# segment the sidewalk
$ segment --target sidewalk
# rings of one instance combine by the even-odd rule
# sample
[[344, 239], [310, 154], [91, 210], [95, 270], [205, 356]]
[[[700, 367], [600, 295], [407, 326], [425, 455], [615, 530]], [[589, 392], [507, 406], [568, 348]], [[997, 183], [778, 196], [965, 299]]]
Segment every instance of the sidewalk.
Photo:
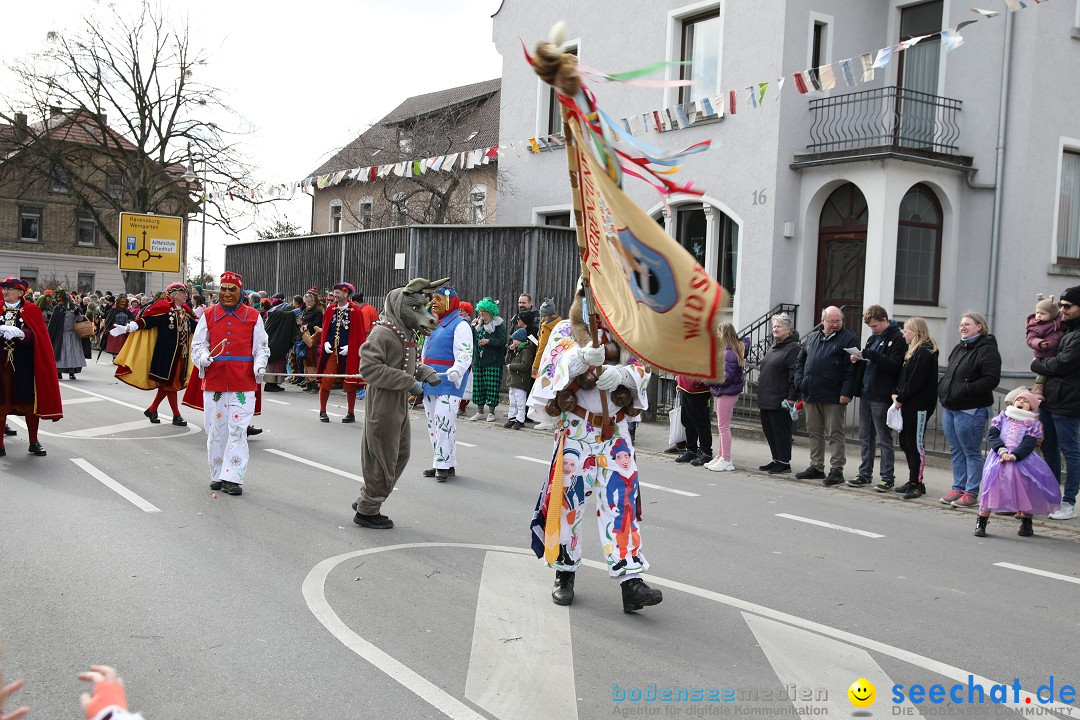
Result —
[[[920, 499], [905, 500], [895, 492], [878, 493], [872, 487], [854, 488], [846, 484], [830, 487], [823, 486], [820, 480], [798, 480], [793, 476], [809, 464], [808, 440], [804, 437], [795, 437], [790, 475], [771, 475], [756, 468], [771, 461], [771, 453], [761, 434], [745, 428], [733, 428], [732, 459], [736, 467], [735, 473], [772, 482], [797, 483], [828, 493], [844, 492], [855, 494], [870, 502], [894, 502], [912, 506], [912, 510], [951, 513], [960, 521], [957, 530], [960, 535], [974, 533], [976, 508], [963, 509], [941, 504], [938, 500], [951, 489], [952, 473], [947, 459], [929, 457], [923, 474], [928, 493]], [[635, 447], [639, 453], [650, 455], [657, 461], [674, 463], [674, 455], [666, 453], [669, 428], [667, 421], [638, 424]], [[1034, 519], [1035, 536], [1080, 542], [1080, 519], [1058, 521], [1037, 515]], [[859, 462], [859, 445], [848, 442], [845, 480], [855, 477]], [[991, 522], [997, 533], [1014, 533], [1018, 522], [1012, 518], [996, 517]], [[906, 483], [908, 469], [902, 452], [897, 447], [896, 474], [898, 484]], [[685, 465], [691, 472], [700, 472], [712, 482], [727, 475]], [[529, 430], [540, 434], [548, 431]], [[715, 452], [716, 438], [714, 434], [713, 440]], [[881, 478], [875, 474], [875, 483]]]

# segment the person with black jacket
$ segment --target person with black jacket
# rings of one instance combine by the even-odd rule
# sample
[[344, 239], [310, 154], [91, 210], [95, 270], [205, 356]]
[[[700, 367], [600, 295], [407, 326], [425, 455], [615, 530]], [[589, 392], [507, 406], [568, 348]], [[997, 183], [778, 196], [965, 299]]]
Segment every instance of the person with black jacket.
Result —
[[1052, 519], [1064, 520], [1076, 517], [1076, 500], [1080, 482], [1080, 285], [1066, 289], [1061, 295], [1059, 301], [1065, 333], [1060, 342], [1055, 357], [1035, 359], [1031, 365], [1031, 371], [1047, 377], [1044, 389], [1044, 399], [1038, 410], [1044, 433], [1042, 448], [1043, 456], [1056, 478], [1061, 482], [1061, 454], [1065, 455], [1067, 480], [1064, 487], [1061, 507], [1048, 516]]
[[791, 317], [783, 313], [771, 317], [773, 342], [760, 361], [758, 371], [758, 405], [760, 422], [772, 455], [772, 461], [758, 468], [773, 474], [789, 473], [794, 425], [792, 417], [782, 403], [787, 401], [792, 408], [801, 397], [795, 383], [795, 372], [800, 348], [798, 332], [794, 330]]
[[[823, 485], [832, 486], [844, 483], [846, 407], [854, 393], [855, 368], [846, 349], [858, 346], [858, 338], [843, 326], [843, 313], [838, 307], [831, 306], [822, 311], [822, 323], [808, 335], [800, 351], [796, 369], [796, 384], [803, 397], [807, 415], [807, 427], [810, 439], [810, 466], [795, 476], [800, 479], [823, 479]], [[830, 443], [831, 468], [827, 477], [824, 471], [825, 445], [826, 434]]]
[[925, 462], [925, 449], [924, 438], [926, 426], [937, 405], [936, 389], [939, 351], [936, 343], [930, 335], [926, 320], [917, 316], [906, 319], [903, 328], [903, 335], [907, 345], [903, 364], [895, 393], [892, 397], [894, 405], [900, 409], [903, 426], [899, 434], [899, 442], [907, 460], [909, 477], [908, 482], [895, 488], [896, 493], [902, 493], [904, 499], [916, 499], [926, 493], [923, 477]]
[[895, 456], [891, 429], [887, 425], [886, 416], [899, 379], [907, 344], [899, 325], [894, 321], [890, 321], [887, 312], [881, 305], [873, 304], [866, 309], [862, 318], [871, 331], [861, 355], [851, 355], [851, 362], [856, 365], [855, 394], [861, 398], [859, 408], [859, 435], [861, 447], [861, 461], [857, 477], [848, 481], [848, 485], [855, 487], [869, 486], [872, 481], [876, 453], [880, 449], [881, 460], [880, 469], [881, 482], [874, 488], [879, 492], [888, 492], [893, 489]]
[[940, 499], [941, 503], [957, 507], [973, 507], [977, 505], [983, 465], [982, 446], [989, 417], [989, 409], [994, 403], [993, 392], [1000, 379], [1002, 363], [996, 340], [991, 334], [985, 317], [979, 313], [969, 312], [962, 316], [959, 327], [961, 340], [950, 353], [948, 365], [937, 389], [942, 408], [942, 425], [949, 446], [953, 475], [953, 483], [950, 492]]

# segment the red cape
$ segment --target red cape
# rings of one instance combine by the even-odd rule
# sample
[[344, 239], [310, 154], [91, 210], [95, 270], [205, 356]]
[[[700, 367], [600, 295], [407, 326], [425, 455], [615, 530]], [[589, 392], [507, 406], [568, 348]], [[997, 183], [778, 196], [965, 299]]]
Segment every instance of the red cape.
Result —
[[[341, 374], [355, 375], [359, 374], [360, 354], [360, 347], [366, 339], [369, 329], [361, 307], [354, 302], [349, 301], [349, 314], [350, 322], [348, 350], [346, 356], [345, 369], [340, 368], [340, 362], [336, 373]], [[331, 303], [324, 313], [321, 339], [323, 343], [331, 341], [330, 330], [330, 325], [336, 309], [336, 303]], [[320, 373], [325, 367], [325, 357], [320, 357], [318, 366]]]
[[27, 302], [24, 298], [21, 316], [25, 325], [32, 331], [34, 350], [35, 416], [56, 421], [63, 417], [62, 406], [54, 352], [42, 311], [36, 304]]
[[[168, 313], [172, 309], [173, 305], [172, 301], [167, 298], [163, 298], [154, 302], [148, 306], [140, 313], [139, 318], [151, 317]], [[186, 314], [189, 318], [197, 320], [191, 307], [185, 303], [182, 306]]]

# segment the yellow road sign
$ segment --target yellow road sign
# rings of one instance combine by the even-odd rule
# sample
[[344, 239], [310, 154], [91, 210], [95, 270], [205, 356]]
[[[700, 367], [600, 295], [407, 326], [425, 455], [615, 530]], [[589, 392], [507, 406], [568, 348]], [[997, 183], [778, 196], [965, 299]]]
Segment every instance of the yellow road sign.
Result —
[[160, 272], [180, 273], [182, 261], [182, 218], [178, 217], [141, 214], [122, 212], [119, 219], [119, 232], [118, 265], [119, 269], [129, 271]]

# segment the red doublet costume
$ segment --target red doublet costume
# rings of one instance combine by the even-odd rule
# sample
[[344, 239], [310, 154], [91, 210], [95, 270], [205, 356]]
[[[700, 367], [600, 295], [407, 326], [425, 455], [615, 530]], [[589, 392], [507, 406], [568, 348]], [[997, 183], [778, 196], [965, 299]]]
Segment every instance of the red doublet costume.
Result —
[[[357, 375], [359, 371], [360, 355], [360, 348], [366, 338], [370, 328], [361, 307], [350, 300], [346, 306], [347, 312], [341, 311], [335, 302], [325, 310], [322, 326], [322, 340], [330, 344], [337, 367], [335, 372], [351, 375]], [[348, 344], [344, 370], [341, 367], [341, 356], [337, 353], [341, 346]], [[325, 373], [329, 356], [324, 352], [320, 358], [319, 371]], [[347, 337], [343, 342], [338, 339], [342, 337], [340, 330], [347, 332]], [[336, 317], [342, 321], [338, 324], [334, 324]]]
[[[248, 305], [242, 304], [231, 312], [218, 303], [209, 308], [203, 315], [206, 327], [210, 352], [215, 361], [205, 370], [205, 377], [200, 378], [198, 372], [193, 372], [183, 399], [183, 404], [199, 410], [204, 410], [203, 392], [252, 392], [257, 390], [254, 375], [254, 358], [252, 354], [254, 330], [261, 314]], [[256, 406], [255, 415], [261, 414], [261, 401]]]

